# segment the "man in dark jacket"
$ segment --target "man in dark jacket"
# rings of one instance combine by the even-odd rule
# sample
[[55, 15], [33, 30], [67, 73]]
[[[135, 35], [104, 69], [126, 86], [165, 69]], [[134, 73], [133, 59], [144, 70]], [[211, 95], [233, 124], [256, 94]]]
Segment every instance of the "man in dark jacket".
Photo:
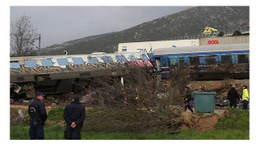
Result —
[[184, 106], [185, 113], [188, 108], [193, 114], [192, 105], [192, 97], [191, 92], [189, 87], [185, 86], [185, 93], [184, 102], [185, 108]]
[[237, 107], [237, 103], [239, 100], [239, 95], [235, 88], [234, 84], [228, 92], [228, 96], [227, 94], [228, 99], [230, 102], [230, 107], [235, 107], [236, 108]]
[[83, 122], [85, 118], [85, 107], [80, 104], [79, 99], [80, 98], [78, 95], [74, 95], [73, 97], [72, 95], [72, 102], [65, 107], [64, 114], [63, 116], [66, 123], [65, 139], [81, 139], [81, 134], [80, 134], [82, 126], [83, 126]]
[[45, 105], [43, 103], [44, 98], [46, 98], [46, 96], [41, 92], [37, 92], [36, 94], [36, 98], [30, 103], [28, 107], [28, 111], [30, 118], [30, 129], [29, 131], [30, 139], [44, 139], [44, 125], [47, 118], [47, 114], [46, 112]]

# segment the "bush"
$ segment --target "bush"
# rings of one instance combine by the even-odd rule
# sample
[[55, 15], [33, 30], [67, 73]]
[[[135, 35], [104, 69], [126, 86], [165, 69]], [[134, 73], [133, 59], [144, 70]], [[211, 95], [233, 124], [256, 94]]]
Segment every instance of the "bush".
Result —
[[107, 108], [89, 112], [87, 113], [86, 118], [84, 122], [83, 131], [92, 132], [129, 132], [148, 133], [152, 133], [159, 130], [166, 130], [171, 132], [177, 130], [180, 121], [177, 116], [172, 113], [171, 117], [167, 117], [170, 116], [166, 113], [164, 113], [150, 112], [146, 110], [139, 110], [127, 107], [126, 107], [119, 109], [115, 109]]
[[233, 36], [238, 36], [243, 34], [239, 31], [239, 30], [235, 30], [233, 33]]
[[218, 34], [218, 36], [224, 36], [224, 32], [222, 31], [221, 30]]

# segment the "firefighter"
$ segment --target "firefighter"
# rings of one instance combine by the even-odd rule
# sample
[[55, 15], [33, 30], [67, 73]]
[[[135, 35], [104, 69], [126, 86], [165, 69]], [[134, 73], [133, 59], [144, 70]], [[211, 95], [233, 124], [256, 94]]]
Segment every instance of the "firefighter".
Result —
[[44, 125], [47, 118], [47, 115], [44, 103], [43, 104], [43, 100], [47, 97], [41, 92], [36, 92], [36, 98], [30, 103], [28, 107], [28, 111], [30, 118], [30, 127], [29, 131], [30, 139], [44, 139]]
[[83, 127], [83, 123], [85, 118], [85, 107], [80, 104], [79, 99], [80, 97], [77, 95], [73, 95], [72, 98], [72, 102], [65, 107], [64, 114], [63, 116], [66, 123], [65, 139], [81, 139], [81, 128]]
[[248, 109], [249, 97], [248, 90], [246, 85], [243, 85], [243, 92], [242, 97], [243, 109]]
[[227, 94], [228, 99], [230, 102], [230, 107], [235, 107], [236, 108], [237, 107], [237, 103], [239, 100], [239, 95], [235, 88], [235, 86], [234, 84], [228, 92], [228, 96]]

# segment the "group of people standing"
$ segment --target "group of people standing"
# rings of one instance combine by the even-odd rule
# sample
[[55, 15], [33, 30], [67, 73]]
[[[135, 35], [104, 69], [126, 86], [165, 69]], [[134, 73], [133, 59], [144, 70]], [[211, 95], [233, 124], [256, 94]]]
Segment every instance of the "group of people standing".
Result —
[[[227, 95], [228, 99], [230, 102], [230, 107], [235, 107], [236, 109], [238, 101], [240, 101], [241, 97], [238, 93], [235, 87], [235, 85], [231, 85], [231, 89], [229, 90]], [[246, 85], [243, 85], [242, 100], [243, 105], [243, 109], [248, 109], [249, 97], [248, 89]]]
[[[65, 107], [63, 117], [66, 123], [66, 130], [64, 133], [64, 138], [67, 139], [81, 139], [81, 128], [82, 128], [85, 117], [85, 107], [80, 104], [79, 99], [80, 97], [77, 95], [73, 95], [71, 98], [71, 103], [69, 104]], [[36, 94], [36, 98], [29, 104], [28, 111], [30, 118], [30, 127], [29, 131], [30, 139], [34, 140], [39, 139], [44, 139], [44, 126], [48, 116], [43, 101], [47, 97], [41, 92], [37, 92]]]
[[[248, 109], [249, 98], [248, 87], [245, 85], [243, 85], [243, 91], [241, 97], [238, 93], [235, 87], [235, 85], [231, 85], [231, 89], [228, 92], [227, 97], [230, 103], [230, 107], [234, 107], [237, 108], [237, 104], [241, 99], [242, 97], [242, 101], [243, 105], [242, 109]], [[192, 110], [193, 102], [192, 93], [189, 87], [185, 86], [185, 90], [184, 103], [184, 110], [185, 112], [188, 108], [193, 114], [193, 108]]]

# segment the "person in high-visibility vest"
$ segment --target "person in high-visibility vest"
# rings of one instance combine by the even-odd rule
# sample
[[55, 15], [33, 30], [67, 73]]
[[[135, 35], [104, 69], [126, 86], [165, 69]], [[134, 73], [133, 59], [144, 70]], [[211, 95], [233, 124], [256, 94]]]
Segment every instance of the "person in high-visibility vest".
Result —
[[248, 90], [246, 85], [243, 85], [243, 92], [242, 97], [243, 109], [248, 109], [249, 97], [249, 95]]

